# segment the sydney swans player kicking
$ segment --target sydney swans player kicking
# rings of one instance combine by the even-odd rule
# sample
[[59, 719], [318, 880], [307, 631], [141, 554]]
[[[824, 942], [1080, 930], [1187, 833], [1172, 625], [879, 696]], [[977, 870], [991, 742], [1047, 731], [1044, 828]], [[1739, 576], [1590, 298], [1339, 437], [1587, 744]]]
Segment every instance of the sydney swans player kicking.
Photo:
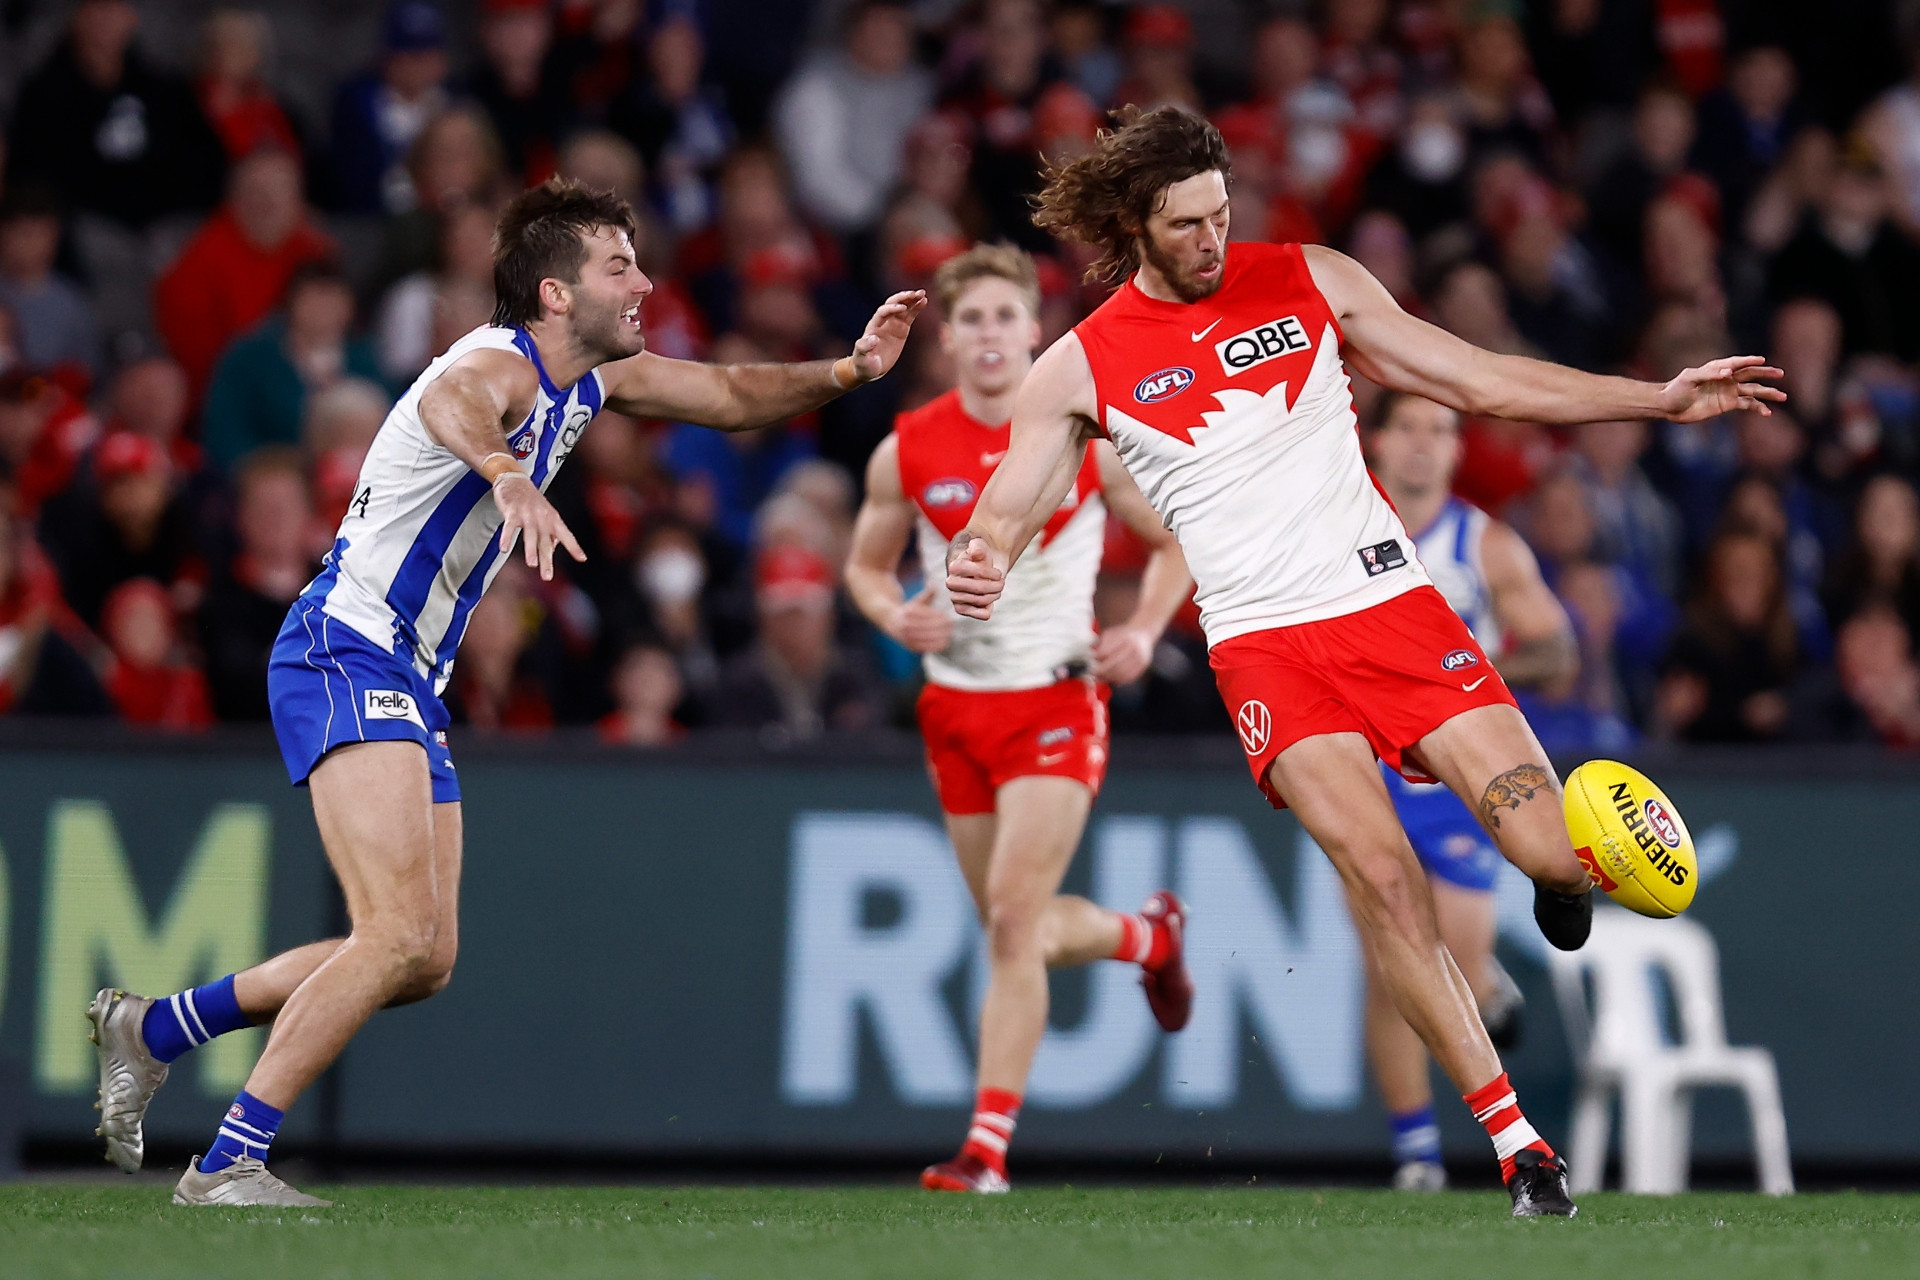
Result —
[[[874, 623], [923, 658], [928, 680], [917, 707], [929, 764], [960, 866], [987, 932], [991, 975], [981, 1013], [977, 1103], [965, 1144], [954, 1159], [923, 1171], [923, 1185], [937, 1191], [1006, 1192], [1006, 1154], [1034, 1056], [1048, 1022], [1047, 968], [1114, 958], [1139, 964], [1150, 1007], [1163, 1029], [1177, 1032], [1189, 1019], [1192, 991], [1182, 958], [1183, 907], [1169, 891], [1154, 892], [1138, 915], [1124, 915], [1058, 891], [1105, 773], [1108, 745], [1105, 679], [1124, 684], [1144, 675], [1160, 635], [1192, 587], [1181, 551], [1106, 444], [1094, 444], [1007, 585], [992, 622], [956, 617], [938, 577], [948, 540], [967, 523], [976, 496], [1006, 452], [1012, 403], [1040, 339], [1038, 280], [1030, 257], [1011, 247], [980, 245], [942, 265], [935, 286], [947, 318], [940, 338], [955, 367], [957, 388], [901, 418], [871, 460], [845, 579], [856, 602]], [[1127, 623], [1094, 635], [1092, 595], [1103, 549], [1107, 506], [1151, 547], [1137, 609]], [[916, 528], [922, 562], [935, 577], [918, 597], [906, 600], [895, 571]]]
[[[1531, 551], [1513, 529], [1450, 493], [1462, 450], [1459, 414], [1448, 406], [1416, 396], [1387, 392], [1365, 444], [1370, 467], [1407, 530], [1420, 564], [1510, 688], [1547, 686], [1576, 674], [1579, 658], [1569, 618], [1543, 578]], [[1431, 886], [1440, 938], [1471, 989], [1484, 1024], [1497, 1047], [1510, 1047], [1518, 1033], [1520, 992], [1493, 955], [1496, 930], [1494, 891], [1501, 856], [1471, 812], [1444, 784], [1411, 782], [1383, 766], [1383, 776], [1404, 830]], [[1440, 1191], [1446, 1182], [1433, 1103], [1428, 1053], [1376, 974], [1369, 973], [1365, 1043], [1391, 1122], [1396, 1166], [1394, 1185], [1401, 1190]]]
[[1397, 819], [1375, 758], [1418, 780], [1438, 779], [1473, 806], [1501, 853], [1536, 881], [1536, 918], [1549, 942], [1565, 950], [1583, 946], [1591, 921], [1590, 882], [1566, 836], [1557, 779], [1501, 678], [1412, 554], [1405, 529], [1365, 472], [1342, 355], [1371, 380], [1473, 413], [1555, 423], [1658, 417], [1692, 421], [1785, 399], [1758, 380], [1781, 376], [1756, 357], [1723, 358], [1659, 386], [1485, 352], [1405, 313], [1373, 276], [1341, 253], [1313, 246], [1228, 243], [1227, 156], [1217, 131], [1200, 117], [1163, 107], [1103, 134], [1093, 151], [1050, 174], [1036, 222], [1102, 249], [1106, 268], [1130, 276], [1097, 311], [1038, 359], [1015, 404], [1010, 451], [949, 551], [949, 591], [962, 615], [989, 618], [1010, 567], [1063, 497], [1085, 440], [1104, 434], [1187, 552], [1217, 679], [1257, 781], [1275, 805], [1289, 805], [1341, 873], [1375, 972], [1491, 1136], [1517, 1215], [1572, 1214], [1563, 1165], [1525, 1119], [1475, 1009], [1470, 987], [1440, 941], [1430, 889]]
[[143, 1113], [173, 1058], [221, 1033], [271, 1020], [268, 1044], [209, 1148], [180, 1179], [173, 1201], [188, 1205], [321, 1204], [273, 1177], [264, 1164], [284, 1112], [377, 1009], [428, 998], [446, 985], [455, 960], [462, 837], [460, 792], [445, 740], [449, 717], [439, 698], [473, 607], [520, 537], [527, 563], [551, 578], [556, 548], [584, 557], [543, 491], [600, 409], [742, 431], [809, 410], [889, 371], [926, 297], [899, 293], [878, 310], [849, 358], [803, 364], [716, 367], [646, 354], [639, 309], [653, 287], [634, 262], [632, 213], [618, 197], [556, 180], [522, 194], [503, 213], [494, 241], [495, 317], [436, 359], [389, 414], [372, 447], [324, 570], [293, 605], [269, 660], [271, 717], [293, 782], [310, 787], [318, 827], [352, 919], [350, 936], [307, 945], [222, 980], [157, 1002], [107, 988], [88, 1011], [99, 1052], [104, 1135], [110, 1159], [130, 1173], [141, 1163]]

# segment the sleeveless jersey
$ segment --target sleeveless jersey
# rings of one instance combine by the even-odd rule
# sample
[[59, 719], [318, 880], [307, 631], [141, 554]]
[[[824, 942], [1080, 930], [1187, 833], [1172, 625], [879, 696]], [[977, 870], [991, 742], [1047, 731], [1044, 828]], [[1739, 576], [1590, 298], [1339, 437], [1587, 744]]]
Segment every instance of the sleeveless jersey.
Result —
[[[1062, 666], [1090, 661], [1094, 632], [1092, 596], [1104, 546], [1105, 518], [1096, 462], [1089, 453], [1063, 503], [1012, 568], [990, 621], [957, 616], [951, 645], [941, 653], [923, 655], [926, 676], [934, 684], [967, 691], [1010, 691], [1037, 688], [1054, 683]], [[897, 418], [895, 429], [902, 489], [916, 507], [919, 550], [940, 601], [948, 600], [942, 572], [949, 543], [969, 522], [979, 494], [1008, 449], [1011, 424], [987, 425], [965, 412], [957, 389]]]
[[1196, 582], [1202, 625], [1210, 645], [1247, 633], [1336, 617], [1364, 610], [1428, 582], [1401, 523], [1364, 466], [1336, 318], [1313, 282], [1299, 245], [1230, 244], [1220, 288], [1194, 305], [1149, 299], [1130, 279], [1075, 329], [1091, 366], [1102, 428], [1141, 489], [1180, 542]]
[[1481, 557], [1482, 540], [1491, 518], [1481, 509], [1457, 497], [1450, 497], [1428, 528], [1412, 536], [1419, 560], [1434, 584], [1490, 657], [1502, 651], [1502, 636], [1494, 611]]
[[567, 389], [553, 385], [525, 329], [484, 326], [465, 335], [429, 365], [385, 419], [363, 463], [352, 500], [321, 574], [307, 587], [304, 598], [318, 599], [323, 611], [389, 652], [404, 658], [443, 691], [473, 607], [507, 559], [497, 544], [502, 521], [488, 481], [428, 435], [418, 407], [425, 388], [454, 362], [473, 350], [494, 349], [519, 352], [535, 364], [540, 383], [533, 410], [506, 438], [521, 467], [544, 492], [603, 402], [604, 388], [596, 369]]

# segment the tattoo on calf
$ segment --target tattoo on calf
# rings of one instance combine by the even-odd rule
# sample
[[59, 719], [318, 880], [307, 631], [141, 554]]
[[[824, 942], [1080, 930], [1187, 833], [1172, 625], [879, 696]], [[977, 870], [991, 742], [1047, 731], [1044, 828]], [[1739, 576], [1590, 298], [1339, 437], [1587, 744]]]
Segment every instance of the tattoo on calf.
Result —
[[1479, 803], [1480, 815], [1489, 827], [1497, 829], [1500, 825], [1500, 809], [1517, 809], [1522, 802], [1531, 798], [1537, 793], [1551, 789], [1551, 774], [1540, 765], [1528, 763], [1516, 767], [1495, 777], [1487, 786]]

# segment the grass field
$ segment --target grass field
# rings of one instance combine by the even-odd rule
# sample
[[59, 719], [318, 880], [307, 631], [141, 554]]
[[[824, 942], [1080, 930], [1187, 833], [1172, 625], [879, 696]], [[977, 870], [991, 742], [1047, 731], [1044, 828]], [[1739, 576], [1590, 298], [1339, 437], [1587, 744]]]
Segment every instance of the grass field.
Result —
[[461, 1277], [776, 1277], [1117, 1280], [1257, 1277], [1536, 1278], [1543, 1280], [1668, 1276], [1697, 1280], [1920, 1275], [1920, 1197], [1843, 1194], [1769, 1200], [1751, 1195], [1699, 1194], [1667, 1199], [1590, 1195], [1576, 1221], [1512, 1221], [1503, 1193], [1453, 1193], [1428, 1198], [1348, 1190], [1045, 1188], [994, 1199], [941, 1197], [901, 1188], [475, 1188], [357, 1185], [331, 1190], [340, 1206], [314, 1211], [175, 1210], [167, 1204], [167, 1184], [145, 1180], [127, 1185], [17, 1184], [0, 1188], [0, 1277], [134, 1278], [246, 1276], [253, 1280]]

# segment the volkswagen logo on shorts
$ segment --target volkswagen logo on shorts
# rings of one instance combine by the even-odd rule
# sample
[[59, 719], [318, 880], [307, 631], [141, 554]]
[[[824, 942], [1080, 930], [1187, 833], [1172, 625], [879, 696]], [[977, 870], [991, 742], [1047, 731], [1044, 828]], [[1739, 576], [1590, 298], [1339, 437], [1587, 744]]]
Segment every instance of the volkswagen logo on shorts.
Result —
[[1458, 671], [1478, 664], [1479, 658], [1472, 651], [1464, 649], [1456, 649], [1445, 655], [1440, 662], [1443, 669], [1449, 672]]
[[975, 499], [977, 491], [973, 483], [965, 478], [946, 478], [930, 483], [923, 492], [924, 504], [930, 508], [939, 508], [961, 506], [971, 502]]
[[1178, 395], [1193, 384], [1196, 376], [1190, 367], [1178, 366], [1160, 370], [1142, 379], [1133, 393], [1137, 401], [1143, 404], [1154, 404]]
[[1236, 715], [1236, 727], [1244, 748], [1249, 756], [1257, 756], [1270, 740], [1272, 726], [1270, 712], [1263, 702], [1255, 699], [1242, 704]]

